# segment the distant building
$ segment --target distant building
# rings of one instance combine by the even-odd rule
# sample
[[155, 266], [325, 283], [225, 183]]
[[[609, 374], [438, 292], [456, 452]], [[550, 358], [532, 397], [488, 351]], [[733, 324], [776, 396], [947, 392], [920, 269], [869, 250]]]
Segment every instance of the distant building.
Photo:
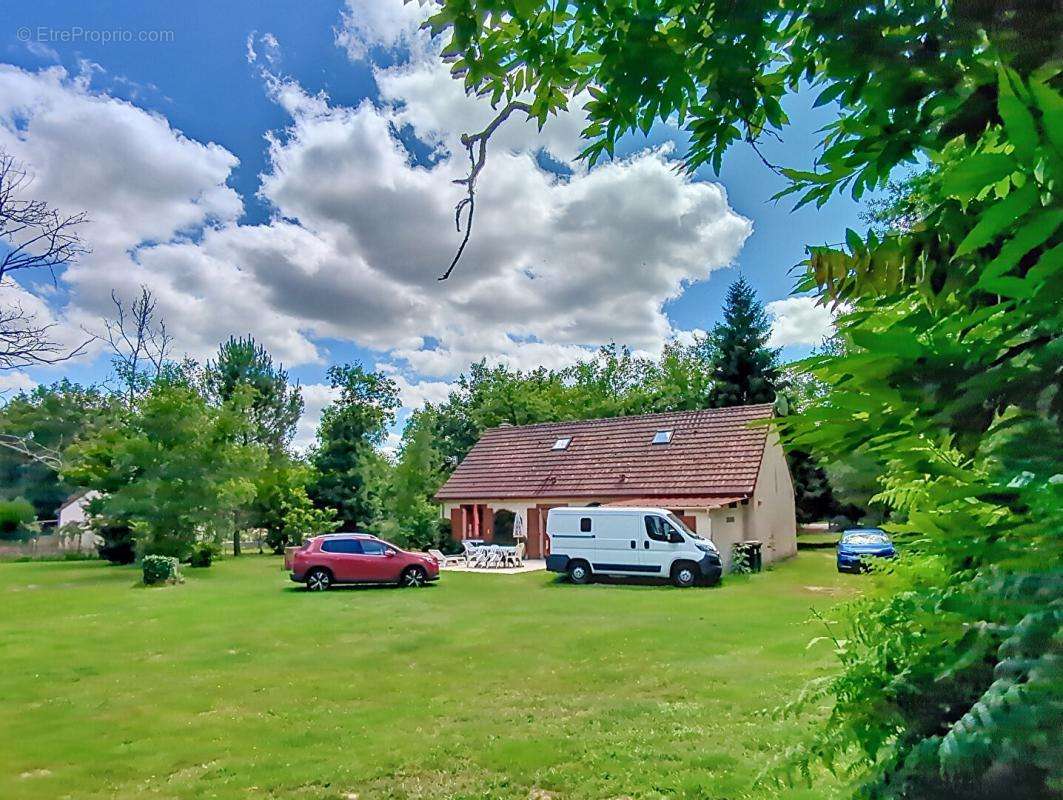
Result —
[[86, 506], [92, 500], [100, 496], [100, 492], [93, 490], [82, 490], [70, 496], [59, 508], [57, 523], [59, 529], [68, 524], [76, 524], [83, 530], [79, 539], [64, 543], [64, 549], [84, 551], [91, 550], [96, 546], [95, 537], [89, 527]]
[[[436, 495], [456, 539], [496, 539], [501, 528], [526, 535], [528, 558], [543, 558], [549, 552], [545, 526], [548, 509], [560, 506], [617, 505], [663, 507], [676, 513], [691, 529], [715, 542], [728, 564], [733, 543], [759, 539], [763, 544], [763, 560], [767, 563], [796, 554], [796, 526], [793, 484], [778, 436], [765, 424], [772, 415], [772, 405], [759, 405], [523, 426], [505, 426], [487, 430]], [[505, 519], [504, 525], [495, 524], [498, 517]]]

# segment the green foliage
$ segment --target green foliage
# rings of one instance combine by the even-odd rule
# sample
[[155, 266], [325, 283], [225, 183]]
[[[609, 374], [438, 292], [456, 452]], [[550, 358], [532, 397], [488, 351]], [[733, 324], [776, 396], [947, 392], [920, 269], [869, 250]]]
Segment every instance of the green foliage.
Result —
[[245, 434], [248, 441], [262, 445], [272, 454], [282, 453], [291, 442], [304, 406], [300, 388], [289, 384], [287, 372], [279, 365], [275, 366], [269, 353], [250, 336], [245, 339], [233, 337], [221, 345], [216, 360], [208, 364], [204, 371], [204, 382], [208, 395], [219, 404], [231, 402], [241, 387], [249, 390], [245, 410], [250, 421]]
[[33, 525], [36, 518], [34, 505], [24, 498], [16, 498], [12, 500], [0, 500], [0, 539], [11, 540], [28, 539], [34, 532]]
[[276, 553], [282, 553], [285, 547], [301, 544], [306, 537], [334, 531], [338, 525], [335, 511], [330, 508], [320, 509], [314, 506], [307, 492], [307, 487], [315, 479], [312, 469], [302, 462], [287, 458], [272, 460], [262, 472], [258, 481], [251, 514], [256, 527], [265, 528], [267, 545]]
[[99, 557], [114, 564], [132, 564], [136, 558], [136, 542], [133, 531], [129, 524], [116, 521], [107, 520], [99, 516], [91, 516], [90, 525], [94, 533], [100, 540], [97, 549]]
[[179, 560], [173, 557], [158, 555], [145, 555], [142, 560], [142, 566], [143, 584], [148, 585], [154, 585], [162, 583], [176, 583], [180, 581]]
[[217, 538], [232, 529], [234, 514], [254, 497], [254, 479], [265, 458], [260, 446], [239, 444], [248, 423], [244, 411], [247, 395], [239, 392], [232, 402], [219, 407], [211, 406], [189, 383], [164, 379], [154, 383], [121, 424], [104, 430], [72, 447], [63, 475], [74, 483], [99, 490], [103, 495], [90, 504], [90, 513], [128, 525], [134, 533], [138, 552], [187, 558], [197, 538]]
[[780, 376], [778, 364], [779, 350], [766, 346], [771, 332], [771, 323], [753, 289], [742, 277], [730, 285], [726, 298], [723, 321], [715, 325], [709, 339], [712, 350], [712, 384], [709, 394], [709, 402], [712, 408], [773, 402], [780, 387]]
[[[0, 435], [23, 437], [29, 440], [33, 449], [46, 449], [61, 454], [70, 444], [117, 420], [118, 404], [114, 399], [96, 387], [86, 387], [64, 380], [48, 386], [38, 386], [31, 391], [18, 394], [0, 408]], [[0, 499], [24, 497], [34, 504], [38, 519], [55, 519], [60, 505], [79, 488], [62, 480], [54, 469], [38, 461], [0, 446]]]
[[540, 124], [585, 88], [589, 94], [586, 156], [593, 164], [626, 133], [675, 117], [690, 135], [687, 169], [710, 163], [718, 170], [727, 146], [786, 125], [781, 98], [809, 81], [821, 88], [817, 104], [837, 104], [839, 117], [826, 128], [815, 170], [782, 169], [798, 202], [822, 204], [840, 190], [857, 197], [888, 185], [896, 167], [926, 162], [929, 168], [886, 213], [898, 221], [863, 236], [848, 230], [844, 246], [810, 248], [804, 290], [814, 290], [841, 310], [842, 353], [816, 356], [806, 366], [827, 389], [800, 414], [782, 420], [791, 444], [840, 463], [855, 454], [885, 468], [876, 500], [894, 511], [906, 555], [877, 579], [882, 586], [847, 616], [845, 637], [837, 640], [844, 672], [820, 685], [833, 699], [828, 722], [800, 759], [854, 765], [868, 797], [1039, 797], [1062, 791], [1060, 631], [1063, 444], [1060, 435], [1063, 225], [1063, 110], [1057, 56], [1063, 10], [1054, 0], [1005, 0], [995, 3], [875, 2], [848, 9], [829, 1], [705, 3], [698, 0], [574, 2], [553, 6], [504, 0], [446, 0], [431, 25], [450, 36], [445, 53], [468, 87], [501, 99], [528, 93]]
[[218, 542], [202, 540], [196, 542], [192, 547], [188, 562], [191, 567], [200, 568], [210, 567], [214, 560], [221, 555], [221, 548]]
[[601, 418], [708, 407], [711, 347], [704, 339], [688, 344], [668, 342], [658, 360], [636, 357], [627, 349], [612, 344], [601, 348], [594, 356], [564, 370], [549, 370], [542, 368], [526, 372], [501, 366], [488, 367], [484, 361], [474, 365], [457, 380], [458, 387], [444, 403], [426, 408], [426, 423], [434, 427], [434, 445], [440, 454], [443, 470], [453, 469], [469, 451], [485, 429], [505, 424], [522, 425], [548, 421]]
[[731, 551], [731, 559], [730, 572], [734, 574], [748, 574], [752, 573], [752, 568], [749, 552], [742, 542], [737, 542], [732, 544]]
[[317, 474], [309, 494], [319, 506], [335, 509], [343, 530], [355, 530], [380, 517], [381, 496], [386, 480], [387, 464], [373, 446], [380, 444], [399, 404], [398, 391], [395, 382], [382, 373], [367, 372], [360, 366], [345, 365], [330, 368], [328, 375], [332, 388], [340, 391], [340, 397], [324, 409], [318, 432], [317, 446], [310, 457]]
[[430, 499], [443, 482], [442, 459], [433, 442], [434, 434], [431, 415], [424, 412], [414, 413], [405, 429], [397, 463], [391, 473], [390, 483], [385, 502], [385, 518], [375, 526], [375, 533], [404, 547], [422, 550], [442, 545], [449, 533], [443, 529], [438, 508]]

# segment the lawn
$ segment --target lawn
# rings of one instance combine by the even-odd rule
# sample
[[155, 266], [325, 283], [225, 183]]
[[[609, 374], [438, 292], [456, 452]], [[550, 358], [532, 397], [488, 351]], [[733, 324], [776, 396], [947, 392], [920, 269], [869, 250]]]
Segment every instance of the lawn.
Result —
[[762, 765], [807, 734], [809, 721], [779, 721], [764, 713], [793, 695], [806, 680], [834, 667], [827, 645], [806, 646], [820, 631], [806, 623], [811, 608], [826, 609], [859, 586], [861, 577], [835, 574], [832, 553], [807, 552], [767, 573], [727, 578], [720, 588], [683, 590], [653, 585], [568, 585], [543, 572], [513, 576], [446, 573], [439, 585], [419, 590], [368, 588], [309, 595], [289, 582], [276, 557], [254, 556], [226, 560], [207, 570], [186, 570], [186, 584], [162, 588], [139, 588], [137, 571], [93, 562], [0, 564], [0, 597], [6, 610], [0, 625], [0, 797], [9, 798], [411, 798], [827, 798], [840, 796], [840, 787], [827, 777], [814, 790], [753, 783]]

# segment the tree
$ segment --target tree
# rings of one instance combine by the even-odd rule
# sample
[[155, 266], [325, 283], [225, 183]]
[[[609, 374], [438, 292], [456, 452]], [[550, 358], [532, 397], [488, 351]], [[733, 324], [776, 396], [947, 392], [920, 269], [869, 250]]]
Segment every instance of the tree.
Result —
[[431, 502], [431, 497], [443, 482], [442, 458], [433, 443], [434, 435], [431, 415], [415, 411], [405, 428], [397, 462], [392, 472], [386, 503], [386, 524], [378, 527], [380, 535], [394, 539], [399, 545], [420, 549], [438, 546], [442, 543], [439, 508]]
[[276, 553], [282, 553], [285, 547], [301, 544], [306, 537], [334, 531], [338, 524], [334, 510], [330, 508], [321, 509], [314, 507], [306, 488], [314, 482], [313, 470], [309, 465], [285, 455], [279, 456], [274, 455], [269, 460], [256, 482], [256, 491], [249, 515], [257, 526], [265, 529], [267, 545]]
[[34, 524], [36, 515], [34, 506], [26, 498], [19, 497], [9, 500], [0, 500], [0, 539], [10, 540], [30, 537], [34, 532]]
[[[26, 197], [34, 179], [24, 164], [0, 148], [0, 249], [0, 288], [14, 284], [13, 275], [18, 272], [47, 270], [54, 280], [56, 271], [75, 261], [87, 251], [80, 238], [79, 229], [86, 220], [84, 213], [64, 215], [44, 202]], [[51, 324], [43, 323], [16, 303], [0, 306], [0, 371], [29, 366], [56, 363], [80, 354], [85, 344], [68, 351], [53, 339]]]
[[208, 394], [220, 403], [228, 402], [242, 385], [251, 389], [249, 413], [250, 417], [249, 439], [263, 446], [272, 454], [284, 452], [293, 439], [304, 405], [300, 388], [289, 383], [288, 374], [280, 364], [275, 366], [271, 355], [249, 335], [246, 339], [233, 337], [220, 346], [216, 361], [208, 363], [205, 372], [205, 382]]
[[98, 490], [103, 494], [88, 505], [91, 516], [101, 518], [103, 525], [118, 529], [126, 527], [132, 530], [138, 555], [153, 554], [188, 558], [197, 539], [217, 541], [231, 529], [235, 511], [254, 498], [254, 479], [265, 458], [259, 446], [239, 444], [241, 430], [248, 424], [244, 412], [248, 399], [242, 394], [223, 407], [210, 406], [191, 384], [164, 374], [144, 394], [122, 424], [97, 431], [94, 437], [73, 445], [63, 472], [64, 478], [78, 485]]
[[111, 366], [122, 388], [121, 392], [128, 408], [132, 408], [137, 400], [161, 374], [167, 363], [172, 338], [167, 331], [165, 322], [157, 313], [157, 300], [147, 287], [141, 285], [139, 296], [129, 303], [121, 299], [117, 293], [112, 291], [112, 302], [115, 308], [115, 316], [104, 321], [104, 334], [96, 337], [107, 344], [111, 352]]
[[771, 323], [751, 286], [741, 277], [729, 287], [725, 302], [723, 322], [715, 324], [709, 340], [713, 349], [712, 374], [713, 381], [709, 391], [709, 403], [713, 408], [774, 402], [777, 393], [779, 378], [778, 357], [780, 350], [767, 347], [771, 329]]
[[55, 519], [60, 504], [78, 487], [63, 480], [59, 473], [65, 450], [77, 440], [90, 436], [105, 426], [119, 423], [119, 408], [113, 398], [96, 387], [86, 387], [64, 380], [48, 386], [38, 386], [11, 399], [0, 410], [0, 498], [24, 497], [32, 502], [40, 519]]
[[327, 507], [335, 510], [344, 529], [355, 530], [360, 525], [366, 525], [379, 516], [382, 475], [385, 468], [374, 448], [381, 443], [399, 405], [398, 390], [393, 380], [381, 373], [368, 372], [358, 365], [331, 366], [328, 376], [332, 388], [339, 390], [341, 396], [324, 409], [318, 431], [316, 446], [310, 458], [318, 474], [309, 494], [320, 507]]
[[811, 247], [801, 288], [844, 311], [836, 322], [846, 353], [814, 357], [806, 366], [830, 389], [802, 414], [781, 420], [790, 443], [838, 458], [861, 451], [887, 462], [878, 499], [907, 518], [905, 556], [880, 578], [881, 589], [856, 604], [837, 640], [842, 673], [817, 685], [832, 695], [827, 723], [800, 759], [852, 760], [864, 781], [864, 797], [1046, 797], [1063, 785], [1059, 718], [1063, 712], [1061, 537], [1063, 504], [1059, 337], [1063, 326], [1060, 188], [1063, 176], [1063, 98], [1059, 91], [1058, 40], [1063, 11], [1054, 0], [1002, 0], [996, 3], [880, 0], [849, 9], [827, 1], [713, 3], [696, 0], [576, 2], [551, 5], [490, 0], [445, 0], [430, 26], [449, 35], [443, 54], [470, 89], [500, 102], [527, 96], [539, 124], [586, 88], [588, 162], [611, 155], [620, 136], [674, 117], [690, 135], [684, 167], [720, 166], [727, 147], [781, 132], [788, 122], [780, 100], [809, 82], [819, 88], [818, 104], [836, 103], [840, 116], [826, 128], [815, 170], [779, 168], [797, 202], [823, 204], [838, 190], [860, 199], [868, 190], [886, 188], [897, 166], [923, 162], [932, 166], [907, 228], [863, 236], [848, 230], [844, 246]]
[[[279, 365], [275, 366], [269, 353], [250, 336], [245, 339], [232, 337], [220, 346], [217, 359], [206, 366], [203, 380], [208, 396], [221, 406], [230, 403], [241, 392], [248, 398], [244, 410], [248, 417], [248, 425], [241, 429], [241, 445], [258, 444], [269, 454], [272, 468], [244, 522], [253, 527], [263, 527], [272, 532], [273, 542], [285, 537], [281, 521], [295, 498], [277, 491], [281, 485], [275, 478], [294, 475], [287, 450], [303, 410], [303, 401], [300, 389], [289, 384], [287, 372]], [[241, 522], [237, 521], [233, 528], [233, 555], [241, 555]]]

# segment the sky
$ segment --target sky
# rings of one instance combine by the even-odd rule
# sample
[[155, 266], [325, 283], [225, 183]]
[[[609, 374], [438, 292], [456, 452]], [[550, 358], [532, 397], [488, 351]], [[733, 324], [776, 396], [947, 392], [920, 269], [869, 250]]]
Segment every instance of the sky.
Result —
[[[744, 144], [729, 151], [719, 177], [707, 169], [688, 177], [674, 169], [685, 142], [681, 131], [660, 123], [647, 136], [627, 137], [614, 160], [589, 169], [580, 161], [581, 97], [540, 132], [515, 116], [496, 132], [479, 186], [473, 241], [450, 281], [437, 282], [460, 240], [452, 218], [462, 190], [451, 182], [468, 169], [458, 136], [479, 129], [494, 115], [487, 101], [468, 97], [437, 56], [439, 44], [418, 29], [426, 9], [397, 0], [353, 0], [299, 4], [276, 2], [40, 2], [7, 6], [0, 34], [0, 147], [26, 164], [34, 177], [32, 195], [66, 212], [85, 211], [90, 219], [81, 232], [91, 252], [57, 276], [22, 277], [0, 288], [0, 302], [19, 302], [73, 344], [98, 331], [112, 310], [111, 291], [127, 299], [146, 285], [154, 294], [178, 352], [206, 361], [229, 335], [254, 335], [302, 385], [307, 408], [296, 443], [305, 447], [331, 394], [324, 374], [331, 363], [355, 362], [390, 373], [400, 387], [404, 416], [423, 402], [443, 400], [456, 376], [479, 358], [520, 368], [567, 366], [601, 344], [616, 342], [652, 356], [670, 339], [710, 329], [719, 318], [726, 287], [741, 274], [754, 286], [773, 319], [773, 340], [787, 358], [801, 357], [830, 330], [829, 312], [791, 291], [806, 245], [841, 242], [846, 226], [863, 230], [857, 202], [839, 196], [818, 210], [769, 199], [785, 184]], [[813, 89], [789, 99], [790, 128], [762, 148], [772, 162], [808, 169], [815, 159], [817, 130], [832, 119], [833, 108], [812, 109]], [[107, 377], [107, 355], [94, 345], [76, 362], [0, 375], [0, 392], [64, 378], [90, 382]]]

